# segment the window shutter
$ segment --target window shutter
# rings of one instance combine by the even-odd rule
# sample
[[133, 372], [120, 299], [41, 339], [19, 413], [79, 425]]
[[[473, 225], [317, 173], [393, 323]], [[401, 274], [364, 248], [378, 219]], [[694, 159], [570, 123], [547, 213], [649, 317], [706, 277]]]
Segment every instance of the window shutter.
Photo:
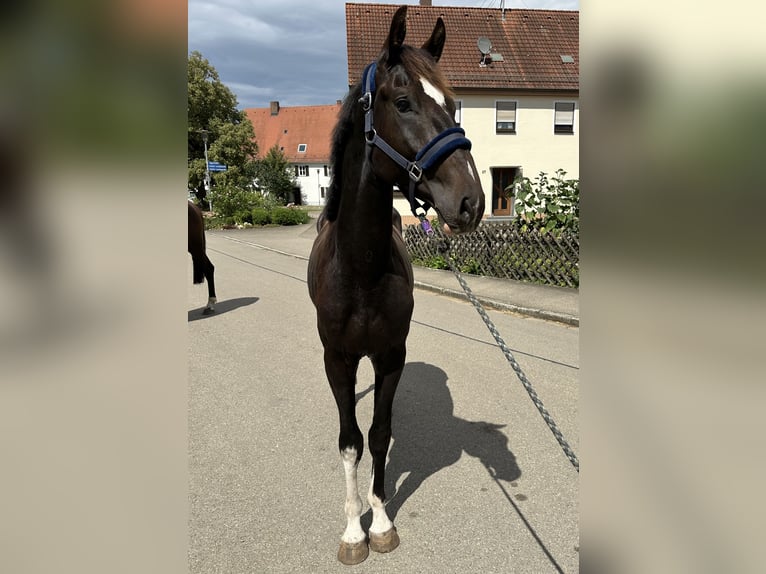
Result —
[[574, 125], [574, 103], [557, 103], [555, 106], [555, 124], [560, 125]]
[[516, 110], [516, 102], [497, 102], [497, 118], [496, 120], [498, 123], [503, 122], [515, 122]]

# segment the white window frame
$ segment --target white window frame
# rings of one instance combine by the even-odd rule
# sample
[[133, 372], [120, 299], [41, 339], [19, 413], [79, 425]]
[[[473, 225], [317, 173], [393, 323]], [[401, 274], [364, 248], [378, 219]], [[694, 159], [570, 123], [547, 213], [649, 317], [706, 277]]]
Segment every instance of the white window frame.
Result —
[[299, 143], [301, 144], [298, 144], [297, 152], [300, 153], [305, 153], [307, 149], [307, 144], [303, 143]]
[[309, 175], [309, 166], [307, 165], [298, 165], [296, 166], [297, 172], [297, 177], [308, 177]]
[[461, 126], [462, 118], [462, 100], [454, 100], [455, 108], [455, 114], [454, 119], [457, 126]]

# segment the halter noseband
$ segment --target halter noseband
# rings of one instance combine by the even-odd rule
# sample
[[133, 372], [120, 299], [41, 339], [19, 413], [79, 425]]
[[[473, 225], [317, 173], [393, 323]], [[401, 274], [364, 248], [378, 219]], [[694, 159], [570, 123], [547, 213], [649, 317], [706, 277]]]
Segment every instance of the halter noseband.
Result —
[[[366, 66], [363, 73], [363, 95], [359, 100], [365, 112], [365, 140], [368, 145], [377, 147], [408, 173], [410, 179], [408, 197], [413, 215], [424, 221], [426, 213], [431, 206], [427, 203], [422, 203], [415, 198], [415, 188], [422, 178], [423, 172], [440, 160], [458, 149], [471, 150], [471, 142], [465, 136], [464, 130], [458, 127], [448, 128], [429, 141], [416, 155], [414, 161], [409, 161], [379, 136], [373, 126], [373, 97], [376, 89], [375, 82], [376, 63], [374, 62]], [[422, 209], [423, 213], [418, 213], [417, 209]]]

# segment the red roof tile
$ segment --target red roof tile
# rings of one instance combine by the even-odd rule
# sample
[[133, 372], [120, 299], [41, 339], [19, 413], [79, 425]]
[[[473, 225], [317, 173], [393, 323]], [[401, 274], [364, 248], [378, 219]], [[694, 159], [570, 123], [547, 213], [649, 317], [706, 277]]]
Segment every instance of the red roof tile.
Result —
[[[579, 90], [579, 11], [506, 9], [504, 22], [499, 8], [477, 8], [409, 5], [407, 15], [407, 30], [406, 43], [419, 47], [429, 38], [438, 17], [442, 17], [446, 27], [446, 43], [439, 65], [455, 89], [478, 88], [548, 90]], [[358, 82], [365, 65], [376, 59], [387, 37], [392, 17], [398, 6], [393, 4], [364, 4], [346, 3], [346, 14], [348, 69], [349, 86]], [[480, 67], [481, 53], [476, 45], [479, 37], [487, 37], [492, 43], [491, 52], [501, 54], [504, 61], [497, 61], [486, 67]], [[563, 63], [561, 56], [572, 56], [573, 63]]]
[[[252, 123], [259, 150], [259, 157], [264, 157], [276, 143], [281, 149], [289, 162], [294, 163], [306, 162], [311, 163], [329, 162], [332, 136], [332, 132], [337, 121], [337, 116], [341, 106], [337, 104], [329, 105], [286, 107], [280, 107], [277, 115], [272, 115], [271, 108], [250, 108], [244, 110]], [[302, 153], [298, 152], [298, 144], [307, 144], [306, 151]]]

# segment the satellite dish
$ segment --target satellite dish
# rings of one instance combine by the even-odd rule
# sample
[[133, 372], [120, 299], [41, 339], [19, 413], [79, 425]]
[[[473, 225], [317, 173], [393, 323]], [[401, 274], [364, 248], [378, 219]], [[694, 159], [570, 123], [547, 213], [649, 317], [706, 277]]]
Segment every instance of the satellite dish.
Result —
[[483, 55], [489, 54], [492, 47], [491, 41], [485, 37], [480, 37], [477, 42], [478, 48]]

